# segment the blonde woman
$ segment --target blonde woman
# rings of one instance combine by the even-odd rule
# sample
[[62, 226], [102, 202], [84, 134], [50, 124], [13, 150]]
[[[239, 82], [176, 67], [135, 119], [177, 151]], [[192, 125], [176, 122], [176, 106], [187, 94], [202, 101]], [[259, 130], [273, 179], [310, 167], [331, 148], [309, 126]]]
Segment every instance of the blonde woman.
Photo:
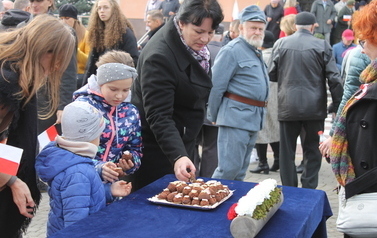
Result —
[[[41, 15], [36, 17], [24, 27], [10, 32], [3, 32], [0, 39], [0, 134], [7, 133], [7, 144], [23, 149], [20, 165], [17, 176], [13, 176], [0, 173], [0, 233], [2, 237], [19, 237], [26, 229], [40, 200], [40, 193], [37, 187], [34, 167], [37, 150], [37, 117], [49, 117], [55, 113], [59, 102], [59, 89], [60, 79], [70, 60], [75, 46], [75, 40], [69, 29], [57, 19], [48, 15]], [[49, 98], [50, 110], [45, 114], [37, 115], [37, 102], [36, 93], [42, 86], [46, 86]]]
[[85, 69], [90, 51], [90, 46], [89, 46], [87, 37], [88, 33], [86, 29], [83, 25], [78, 19], [78, 10], [74, 5], [70, 4], [63, 4], [59, 9], [59, 18], [65, 23], [74, 29], [76, 34], [78, 44], [77, 55], [77, 87], [81, 87], [83, 80], [83, 76], [85, 72]]
[[93, 6], [92, 9], [89, 21], [88, 30], [89, 34], [88, 35], [89, 43], [91, 48], [91, 52], [89, 56], [84, 79], [85, 83], [92, 74], [96, 74], [96, 70], [97, 68], [95, 64], [98, 61], [99, 57], [107, 51], [114, 49], [124, 51], [130, 54], [134, 61], [135, 67], [139, 56], [137, 45], [137, 41], [134, 34], [132, 25], [131, 24], [121, 11], [119, 6], [116, 0], [97, 0]]
[[284, 16], [291, 14], [297, 14], [298, 12], [296, 7], [297, 5], [297, 1], [295, 0], [286, 0], [283, 9], [284, 7]]
[[[287, 16], [292, 15], [294, 16], [298, 14], [297, 8], [297, 1], [295, 0], [286, 0], [285, 4], [284, 5], [284, 17]], [[285, 31], [281, 31], [279, 37], [280, 38], [286, 36], [284, 32]]]
[[295, 20], [295, 16], [297, 15], [291, 14], [290, 15], [284, 16], [281, 21], [280, 26], [281, 31], [285, 33], [283, 34], [286, 36], [292, 35], [295, 31], [296, 33]]

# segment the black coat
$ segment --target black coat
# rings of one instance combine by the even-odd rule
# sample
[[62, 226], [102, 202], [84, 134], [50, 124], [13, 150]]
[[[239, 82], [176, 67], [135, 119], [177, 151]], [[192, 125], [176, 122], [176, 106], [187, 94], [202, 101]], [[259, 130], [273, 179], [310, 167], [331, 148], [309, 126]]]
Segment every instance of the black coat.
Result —
[[122, 40], [118, 42], [115, 46], [110, 49], [107, 49], [103, 51], [99, 51], [95, 49], [92, 49], [89, 55], [83, 80], [83, 85], [87, 84], [87, 80], [92, 74], [96, 74], [97, 66], [95, 65], [97, 62], [100, 56], [110, 50], [118, 50], [126, 52], [130, 54], [134, 61], [135, 67], [138, 61], [139, 53], [137, 46], [137, 41], [133, 31], [129, 28], [126, 28], [126, 33], [122, 34]]
[[[367, 94], [350, 107], [347, 113], [346, 124], [346, 131], [349, 148], [349, 153], [353, 163], [356, 177], [360, 176], [369, 170], [377, 166], [377, 122], [377, 83], [373, 83], [367, 90]], [[377, 192], [377, 181], [375, 185], [363, 192]]]
[[327, 116], [327, 93], [326, 82], [330, 91], [335, 110], [336, 111], [342, 98], [343, 90], [340, 80], [340, 75], [334, 59], [331, 46], [326, 41], [314, 37], [311, 32], [305, 29], [300, 29], [292, 35], [279, 39], [274, 45], [271, 57], [268, 65], [270, 81], [274, 82], [278, 82], [278, 121], [295, 121], [318, 120], [324, 120]]
[[280, 33], [280, 22], [282, 18], [284, 15], [284, 10], [283, 6], [279, 3], [277, 7], [272, 7], [271, 4], [269, 4], [265, 7], [264, 12], [266, 15], [266, 17], [271, 17], [271, 21], [267, 23], [266, 29], [272, 32], [276, 40], [279, 39]]
[[212, 84], [210, 77], [184, 46], [174, 25], [173, 18], [161, 29], [157, 32], [141, 53], [137, 68], [139, 75], [131, 87], [132, 95], [131, 102], [137, 106], [140, 112], [142, 127], [142, 134], [144, 147], [141, 167], [135, 174], [136, 181], [133, 185], [136, 189], [157, 179], [168, 173], [173, 173], [173, 164], [175, 159], [180, 156], [187, 156], [193, 160], [195, 141], [205, 117], [206, 105]]
[[[4, 105], [11, 106], [11, 110], [15, 113], [11, 124], [9, 127], [9, 132], [7, 144], [23, 149], [20, 165], [17, 176], [27, 184], [31, 192], [33, 198], [37, 205], [39, 204], [40, 198], [40, 193], [37, 187], [36, 180], [36, 175], [34, 166], [37, 149], [37, 108], [36, 97], [34, 96], [30, 102], [23, 106], [24, 102], [16, 99], [14, 92], [19, 92], [20, 88], [18, 85], [19, 76], [17, 72], [11, 71], [8, 67], [4, 67], [0, 73], [0, 105]], [[18, 208], [13, 201], [11, 189], [7, 187], [0, 192], [0, 237], [17, 237], [22, 228], [26, 227], [30, 220], [20, 214]], [[3, 73], [6, 78], [8, 80], [4, 80]]]

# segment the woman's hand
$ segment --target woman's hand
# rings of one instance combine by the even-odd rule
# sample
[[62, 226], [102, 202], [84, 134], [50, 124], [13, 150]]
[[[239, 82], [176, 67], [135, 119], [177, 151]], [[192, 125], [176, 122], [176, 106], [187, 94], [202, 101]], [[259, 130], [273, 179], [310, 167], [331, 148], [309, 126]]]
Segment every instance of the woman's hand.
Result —
[[121, 180], [116, 182], [111, 185], [111, 192], [114, 197], [123, 197], [128, 196], [131, 192], [132, 186], [131, 182], [126, 183], [128, 182]]
[[20, 214], [28, 218], [32, 218], [34, 217], [33, 213], [35, 205], [35, 204], [33, 200], [29, 189], [26, 183], [25, 183], [21, 180], [18, 177], [17, 179], [10, 187], [12, 191], [13, 200], [14, 202], [17, 206], [20, 212]]
[[328, 138], [319, 145], [319, 149], [323, 157], [329, 156], [330, 154], [330, 149], [332, 145], [332, 137], [330, 137]]
[[182, 181], [189, 182], [193, 175], [195, 174], [196, 170], [195, 166], [194, 165], [190, 159], [186, 156], [183, 156], [176, 161], [174, 165], [174, 169], [175, 175], [177, 179]]
[[111, 162], [106, 162], [102, 167], [102, 177], [104, 181], [107, 181], [112, 183], [118, 180], [118, 176], [119, 174], [115, 171], [113, 170], [118, 166], [115, 163]]

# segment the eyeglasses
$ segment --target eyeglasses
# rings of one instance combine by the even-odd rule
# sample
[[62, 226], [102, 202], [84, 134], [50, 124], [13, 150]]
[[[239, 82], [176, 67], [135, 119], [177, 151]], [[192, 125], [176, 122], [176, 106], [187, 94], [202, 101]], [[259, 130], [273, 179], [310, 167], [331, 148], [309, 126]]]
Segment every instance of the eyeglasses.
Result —
[[359, 40], [359, 45], [363, 48], [364, 48], [365, 40]]

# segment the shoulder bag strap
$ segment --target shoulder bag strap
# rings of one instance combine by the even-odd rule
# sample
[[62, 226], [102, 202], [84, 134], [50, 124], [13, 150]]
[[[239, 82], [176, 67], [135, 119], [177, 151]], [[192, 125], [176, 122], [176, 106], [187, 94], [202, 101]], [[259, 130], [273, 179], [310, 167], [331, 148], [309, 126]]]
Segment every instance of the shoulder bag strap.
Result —
[[345, 185], [345, 198], [347, 199], [355, 195], [360, 193], [365, 190], [374, 185], [377, 183], [377, 167], [374, 167], [374, 168], [363, 174], [351, 182]]

